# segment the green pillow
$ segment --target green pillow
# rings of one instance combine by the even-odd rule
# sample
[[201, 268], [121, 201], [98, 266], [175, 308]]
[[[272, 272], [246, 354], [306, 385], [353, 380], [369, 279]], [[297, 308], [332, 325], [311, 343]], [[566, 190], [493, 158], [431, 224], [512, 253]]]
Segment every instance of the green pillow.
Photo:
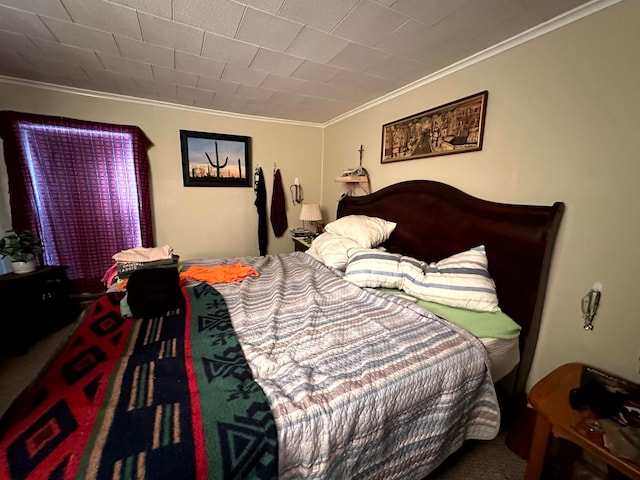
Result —
[[[418, 306], [465, 329], [478, 338], [494, 338], [509, 339], [518, 338], [521, 328], [516, 322], [503, 312], [482, 312], [453, 307], [433, 302], [430, 302], [411, 298]], [[378, 288], [377, 290], [393, 295], [397, 295], [404, 298], [409, 297], [404, 291], [400, 290], [385, 288]]]

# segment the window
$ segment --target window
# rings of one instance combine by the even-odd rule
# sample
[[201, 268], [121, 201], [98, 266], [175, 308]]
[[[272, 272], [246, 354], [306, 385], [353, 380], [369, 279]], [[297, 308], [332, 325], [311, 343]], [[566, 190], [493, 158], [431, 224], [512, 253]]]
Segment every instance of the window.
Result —
[[9, 183], [12, 228], [19, 230], [30, 229], [41, 237], [45, 248], [43, 262], [50, 265], [68, 265], [67, 272], [74, 291], [94, 293], [104, 290], [101, 280], [106, 270], [113, 264], [112, 255], [123, 249], [153, 245], [149, 187], [149, 174], [147, 150], [152, 144], [138, 127], [104, 124], [61, 118], [2, 112], [0, 132], [4, 142], [4, 153]]

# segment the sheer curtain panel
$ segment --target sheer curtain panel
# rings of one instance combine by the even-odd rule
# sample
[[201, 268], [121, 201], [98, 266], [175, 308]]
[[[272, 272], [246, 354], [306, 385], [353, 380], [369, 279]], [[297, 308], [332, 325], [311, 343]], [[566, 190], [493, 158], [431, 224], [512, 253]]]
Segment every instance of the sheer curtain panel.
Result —
[[16, 230], [33, 230], [44, 242], [44, 264], [69, 266], [68, 275], [75, 293], [94, 293], [104, 290], [101, 280], [106, 270], [113, 264], [112, 255], [122, 250], [138, 246], [153, 247], [153, 236], [149, 180], [149, 163], [147, 151], [152, 145], [141, 129], [135, 126], [114, 125], [63, 118], [5, 111], [0, 113], [0, 135], [3, 140], [9, 187], [12, 227]]

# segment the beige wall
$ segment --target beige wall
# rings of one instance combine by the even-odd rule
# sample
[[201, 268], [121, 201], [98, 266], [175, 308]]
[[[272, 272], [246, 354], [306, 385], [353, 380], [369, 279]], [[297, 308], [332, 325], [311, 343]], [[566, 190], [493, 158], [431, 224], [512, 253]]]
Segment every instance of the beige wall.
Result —
[[[11, 84], [0, 84], [0, 108], [141, 126], [155, 145], [150, 151], [156, 236], [159, 244], [170, 243], [183, 258], [257, 254], [257, 219], [252, 188], [183, 188], [178, 130], [185, 129], [245, 135], [253, 137], [254, 163], [264, 167], [270, 196], [274, 161], [281, 168], [286, 188], [299, 176], [308, 202], [322, 201], [324, 213], [334, 218], [337, 201], [345, 188], [333, 180], [344, 168], [358, 166], [360, 144], [364, 146], [363, 164], [369, 171], [374, 191], [394, 182], [416, 178], [434, 179], [449, 183], [474, 195], [496, 201], [542, 204], [563, 201], [567, 206], [556, 249], [538, 347], [529, 386], [558, 365], [571, 361], [586, 362], [639, 381], [640, 323], [635, 310], [636, 272], [640, 271], [640, 215], [635, 211], [640, 201], [640, 165], [635, 137], [640, 130], [640, 64], [638, 60], [640, 1], [625, 1], [325, 128], [243, 119], [70, 94]], [[381, 125], [485, 89], [489, 92], [483, 151], [380, 165]], [[596, 280], [604, 284], [601, 306], [593, 332], [583, 331], [579, 300]], [[271, 232], [270, 253], [291, 251], [289, 235], [276, 240]], [[297, 226], [299, 208], [289, 204], [289, 226]], [[0, 209], [0, 226], [6, 228], [6, 217]], [[0, 190], [7, 183], [0, 172]]]
[[[627, 0], [445, 77], [325, 128], [324, 157], [324, 204], [333, 214], [336, 200], [344, 189], [333, 181], [343, 168], [357, 165], [359, 144], [364, 144], [364, 165], [370, 174], [373, 190], [406, 179], [433, 179], [446, 182], [479, 197], [499, 201], [540, 204], [563, 201], [567, 205], [555, 253], [539, 342], [528, 386], [564, 362], [583, 361], [639, 381], [640, 319], [637, 314], [640, 230], [640, 163], [636, 138], [640, 131], [640, 60], [637, 49], [640, 44], [640, 1]], [[483, 90], [489, 91], [483, 151], [380, 165], [381, 125]], [[597, 280], [604, 284], [600, 309], [592, 332], [584, 331], [579, 300]]]
[[[64, 116], [80, 119], [139, 126], [154, 144], [149, 153], [151, 168], [153, 212], [157, 245], [169, 244], [184, 259], [249, 255], [258, 255], [257, 226], [258, 220], [253, 188], [201, 187], [183, 187], [179, 129], [252, 136], [253, 166], [260, 165], [264, 171], [269, 207], [271, 203], [274, 163], [281, 170], [286, 195], [289, 228], [299, 226], [299, 205], [293, 206], [288, 188], [298, 176], [305, 192], [305, 200], [312, 204], [320, 201], [320, 183], [322, 129], [316, 126], [272, 122], [202, 113], [196, 111], [80, 95], [0, 82], [0, 109]], [[294, 246], [288, 233], [276, 239], [269, 224], [269, 253], [291, 252]], [[0, 162], [0, 187], [6, 192], [6, 177], [4, 162]], [[0, 225], [6, 229], [8, 224], [6, 212], [0, 211]]]

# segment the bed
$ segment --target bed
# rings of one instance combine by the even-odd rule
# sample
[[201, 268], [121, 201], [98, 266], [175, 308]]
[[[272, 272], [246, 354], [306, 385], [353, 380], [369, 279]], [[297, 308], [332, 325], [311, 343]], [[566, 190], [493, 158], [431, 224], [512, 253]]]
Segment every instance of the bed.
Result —
[[[346, 264], [336, 266], [315, 252], [218, 259], [199, 259], [182, 262], [183, 281], [177, 305], [161, 315], [142, 318], [123, 318], [123, 292], [113, 292], [101, 297], [84, 312], [70, 338], [1, 420], [0, 477], [11, 478], [424, 478], [468, 439], [489, 440], [497, 435], [502, 420], [496, 385], [515, 397], [523, 392], [535, 347], [554, 242], [563, 210], [562, 202], [547, 206], [506, 205], [474, 198], [451, 186], [432, 181], [418, 180], [396, 184], [364, 197], [343, 197], [338, 205], [336, 222], [325, 233], [357, 241], [357, 248], [345, 248]], [[358, 285], [356, 275], [371, 277], [371, 268], [361, 268], [371, 258], [396, 261], [404, 279], [430, 274], [432, 266], [450, 266], [446, 259], [462, 259], [472, 261], [483, 258], [499, 308], [518, 325], [519, 361], [496, 382], [487, 350], [488, 342], [416, 303], [411, 288], [431, 288], [431, 284], [403, 282], [400, 289]], [[194, 266], [209, 271], [235, 272], [235, 278], [208, 282], [187, 275]], [[370, 231], [354, 227], [354, 220], [379, 227]], [[461, 292], [451, 292], [458, 302]]]

